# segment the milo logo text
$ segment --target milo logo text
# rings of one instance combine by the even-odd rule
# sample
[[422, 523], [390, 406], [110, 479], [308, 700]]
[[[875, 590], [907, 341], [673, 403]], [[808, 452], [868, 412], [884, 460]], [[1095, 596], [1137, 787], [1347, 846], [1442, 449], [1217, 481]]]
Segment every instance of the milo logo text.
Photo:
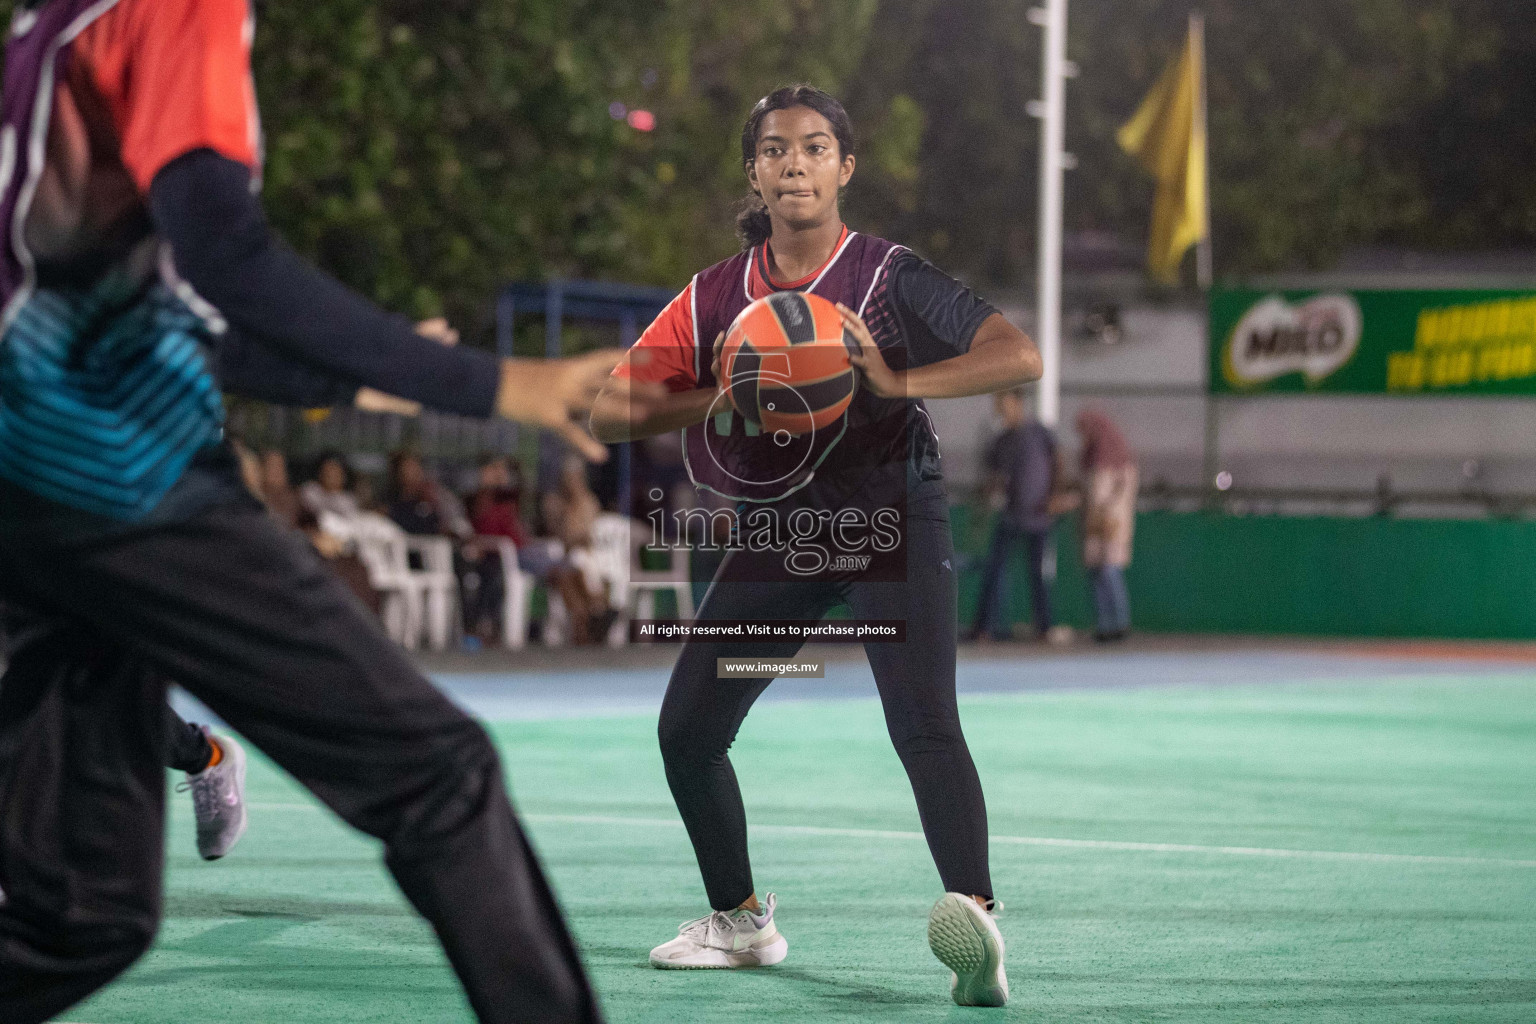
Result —
[[1278, 295], [1267, 297], [1250, 308], [1234, 329], [1224, 349], [1223, 370], [1228, 382], [1236, 387], [1254, 386], [1287, 374], [1300, 372], [1309, 384], [1317, 383], [1348, 363], [1359, 347], [1362, 331], [1362, 315], [1354, 298], [1346, 294], [1319, 295], [1293, 306]]

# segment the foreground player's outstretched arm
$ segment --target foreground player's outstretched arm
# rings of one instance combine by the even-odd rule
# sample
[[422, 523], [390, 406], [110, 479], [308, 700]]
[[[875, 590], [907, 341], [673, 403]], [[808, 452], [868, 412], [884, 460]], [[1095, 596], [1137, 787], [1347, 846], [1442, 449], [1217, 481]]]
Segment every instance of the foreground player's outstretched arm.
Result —
[[306, 408], [331, 408], [351, 406], [361, 410], [417, 417], [423, 411], [420, 403], [393, 396], [307, 364], [246, 334], [226, 329], [216, 348], [217, 377], [221, 391], [278, 405]]
[[[691, 284], [667, 306], [623, 358], [593, 404], [590, 426], [593, 436], [606, 443], [628, 442], [683, 429], [705, 420], [719, 395], [718, 385], [701, 387], [695, 373], [696, 360], [701, 354], [694, 347]], [[647, 402], [635, 386], [641, 380], [650, 380], [667, 392]], [[711, 366], [714, 380], [719, 381], [719, 361], [724, 339], [724, 332], [714, 339]]]
[[602, 443], [618, 443], [637, 440], [686, 428], [707, 418], [716, 398], [716, 388], [693, 389], [670, 394], [650, 404], [648, 410], [637, 416], [636, 405], [631, 396], [632, 378], [612, 377], [606, 384], [593, 404], [589, 427], [593, 436]]
[[356, 400], [359, 390], [357, 383], [296, 359], [287, 353], [264, 343], [248, 333], [230, 329], [220, 336], [215, 355], [219, 385], [225, 392], [274, 404], [309, 408], [332, 407], [350, 405]]
[[[225, 329], [215, 350], [219, 385], [224, 392], [277, 404], [307, 408], [330, 408], [350, 405], [362, 410], [416, 416], [422, 409], [420, 403], [392, 396], [302, 362], [246, 333]], [[440, 317], [416, 324], [417, 333], [446, 345], [457, 345], [459, 335]]]
[[[497, 359], [484, 352], [447, 346], [418, 335], [412, 322], [386, 312], [304, 261], [271, 233], [257, 197], [251, 192], [248, 166], [201, 148], [171, 161], [154, 176], [150, 191], [151, 209], [159, 233], [171, 244], [178, 272], [238, 330], [313, 369], [442, 411], [481, 417], [496, 414], [557, 431], [590, 458], [602, 459], [603, 451], [572, 417], [586, 411], [621, 353], [605, 352], [564, 360]], [[638, 383], [630, 396], [639, 412], [659, 389]]]

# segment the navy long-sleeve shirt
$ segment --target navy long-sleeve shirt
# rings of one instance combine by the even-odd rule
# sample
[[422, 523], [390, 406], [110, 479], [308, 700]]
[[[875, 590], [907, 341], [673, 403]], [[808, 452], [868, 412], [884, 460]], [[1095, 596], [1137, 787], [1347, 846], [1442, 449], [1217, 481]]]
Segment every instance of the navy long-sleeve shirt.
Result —
[[189, 153], [168, 164], [153, 178], [149, 205], [156, 230], [170, 244], [178, 273], [227, 321], [231, 332], [222, 341], [218, 362], [225, 389], [283, 404], [318, 405], [350, 401], [358, 386], [365, 385], [443, 411], [482, 417], [492, 414], [499, 379], [497, 359], [485, 352], [443, 345], [418, 335], [409, 319], [386, 312], [304, 261], [270, 231], [247, 166], [206, 149]]

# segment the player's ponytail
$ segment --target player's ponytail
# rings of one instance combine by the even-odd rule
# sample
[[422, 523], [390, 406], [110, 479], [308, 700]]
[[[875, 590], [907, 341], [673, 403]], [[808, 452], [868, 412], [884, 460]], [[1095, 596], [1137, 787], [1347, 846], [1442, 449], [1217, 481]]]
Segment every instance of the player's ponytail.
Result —
[[[806, 107], [820, 113], [830, 124], [839, 147], [839, 157], [846, 157], [854, 152], [854, 138], [850, 119], [842, 104], [828, 93], [809, 85], [781, 87], [759, 100], [752, 110], [744, 126], [741, 137], [741, 148], [744, 167], [750, 167], [754, 163], [762, 122], [768, 113], [798, 106]], [[737, 217], [737, 232], [744, 248], [751, 248], [768, 240], [771, 235], [771, 223], [767, 206], [755, 190], [744, 199]]]
[[770, 216], [766, 205], [758, 194], [753, 193], [743, 199], [736, 221], [737, 234], [744, 249], [750, 249], [768, 240], [772, 230]]

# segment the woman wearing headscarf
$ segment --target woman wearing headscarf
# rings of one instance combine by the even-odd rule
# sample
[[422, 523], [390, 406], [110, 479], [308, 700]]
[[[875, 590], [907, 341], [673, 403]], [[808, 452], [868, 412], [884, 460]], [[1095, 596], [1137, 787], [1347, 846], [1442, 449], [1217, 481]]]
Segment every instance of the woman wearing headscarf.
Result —
[[1076, 426], [1082, 440], [1083, 504], [1083, 563], [1090, 576], [1096, 617], [1095, 638], [1103, 642], [1123, 639], [1130, 627], [1129, 599], [1123, 572], [1130, 562], [1138, 481], [1138, 471], [1123, 434], [1103, 412], [1088, 409], [1077, 415]]

